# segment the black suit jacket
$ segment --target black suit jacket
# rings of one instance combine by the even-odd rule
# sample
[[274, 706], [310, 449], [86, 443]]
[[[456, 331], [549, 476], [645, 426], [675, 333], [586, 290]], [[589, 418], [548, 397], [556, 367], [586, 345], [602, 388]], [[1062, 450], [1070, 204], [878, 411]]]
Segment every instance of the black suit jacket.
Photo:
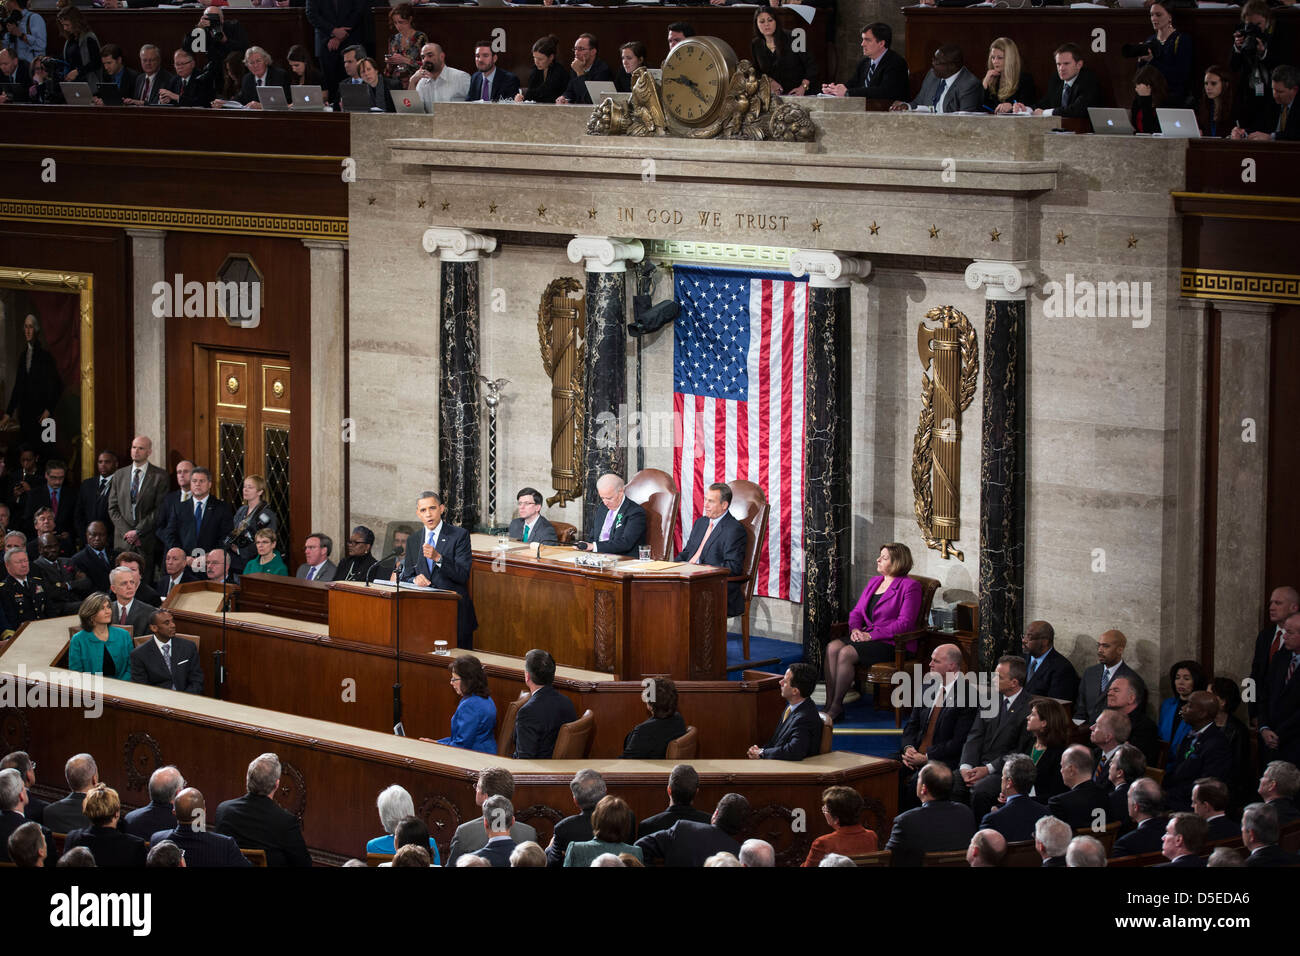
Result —
[[[1031, 696], [1041, 696], [1070, 701], [1076, 700], [1078, 692], [1079, 677], [1073, 665], [1053, 647], [1033, 675], [1026, 680], [1025, 691]], [[1032, 658], [1025, 654], [1026, 669], [1032, 666]]]
[[169, 516], [170, 524], [168, 535], [172, 542], [167, 547], [178, 547], [192, 555], [197, 548], [205, 552], [218, 548], [233, 529], [233, 512], [229, 504], [209, 494], [205, 501], [201, 527], [196, 530], [194, 516], [194, 499], [174, 507]]
[[[926, 753], [927, 759], [941, 761], [955, 771], [959, 765], [962, 749], [978, 714], [978, 708], [966, 706], [944, 706], [937, 722], [931, 745]], [[913, 706], [903, 733], [901, 751], [910, 746], [918, 749], [923, 740], [931, 712], [931, 708]]]
[[710, 815], [689, 805], [672, 804], [667, 810], [643, 820], [638, 830], [638, 838], [644, 837], [657, 832], [668, 829], [680, 820], [688, 820], [708, 825], [711, 819]]
[[[1082, 675], [1073, 713], [1074, 720], [1084, 719], [1089, 724], [1094, 723], [1102, 710], [1106, 709], [1106, 694], [1101, 691], [1101, 683], [1104, 667], [1099, 663], [1087, 668]], [[1121, 661], [1112, 679], [1122, 677], [1134, 682], [1134, 686], [1137, 692], [1137, 712], [1144, 712], [1146, 705], [1146, 687], [1140, 676], [1125, 662]]]
[[720, 852], [727, 852], [739, 856], [740, 842], [713, 824], [681, 819], [667, 829], [655, 832], [637, 840], [636, 846], [641, 849], [646, 862], [659, 861], [666, 867], [701, 867], [710, 856]]
[[1162, 816], [1145, 820], [1134, 830], [1117, 838], [1109, 856], [1116, 857], [1139, 855], [1161, 851], [1162, 839], [1166, 829], [1167, 821]]
[[64, 846], [64, 852], [78, 846], [83, 846], [90, 850], [98, 867], [141, 867], [145, 865], [147, 853], [144, 840], [114, 828], [93, 826], [68, 833]]
[[1279, 826], [1284, 827], [1288, 824], [1300, 818], [1300, 809], [1292, 798], [1280, 797], [1268, 802], [1273, 807], [1277, 814]]
[[172, 649], [172, 668], [169, 672], [156, 642], [152, 637], [132, 651], [130, 658], [132, 682], [202, 695], [204, 687], [203, 671], [198, 646], [192, 641], [176, 636], [171, 639]]
[[66, 834], [76, 830], [90, 827], [91, 823], [81, 810], [86, 794], [78, 792], [74, 792], [45, 807], [44, 824], [56, 833]]
[[93, 521], [101, 521], [107, 526], [110, 543], [113, 538], [113, 526], [109, 512], [108, 479], [104, 479], [102, 492], [100, 486], [100, 477], [96, 475], [82, 482], [77, 492], [73, 524], [77, 540], [84, 543], [86, 527]]
[[1157, 724], [1140, 707], [1128, 715], [1131, 725], [1131, 730], [1129, 742], [1141, 750], [1146, 758], [1148, 766], [1155, 766], [1159, 757], [1160, 743]]
[[229, 836], [209, 831], [195, 832], [190, 824], [178, 824], [171, 828], [160, 830], [151, 835], [150, 844], [154, 845], [165, 840], [173, 842], [184, 852], [186, 867], [248, 867], [253, 865], [241, 852], [237, 843]]
[[112, 623], [116, 625], [121, 624], [132, 627], [134, 636], [142, 636], [149, 633], [148, 627], [153, 614], [158, 608], [144, 602], [137, 596], [132, 602], [126, 616], [126, 621], [119, 622], [119, 606], [115, 600], [111, 602], [109, 606], [113, 615]]
[[[506, 100], [513, 100], [516, 94], [520, 92], [520, 85], [518, 77], [498, 66], [493, 77], [491, 89], [489, 93], [491, 101]], [[471, 75], [469, 90], [466, 98], [467, 102], [482, 101], [482, 93], [483, 73], [476, 71]]]
[[217, 96], [217, 88], [211, 68], [201, 73], [196, 69], [186, 81], [177, 77], [173, 90], [179, 93], [181, 99], [168, 105], [183, 107], [208, 108]]
[[980, 828], [997, 830], [1009, 843], [1034, 839], [1034, 828], [1037, 821], [1048, 814], [1047, 808], [1042, 804], [1026, 796], [1018, 796], [1002, 807], [986, 814], [980, 822]]
[[176, 826], [175, 810], [171, 804], [152, 803], [131, 811], [125, 815], [119, 828], [128, 834], [148, 842], [153, 834], [161, 830], [170, 830]]
[[[12, 862], [7, 847], [8, 837], [19, 827], [31, 821], [28, 817], [14, 811], [0, 811], [0, 862]], [[46, 854], [45, 866], [54, 867], [57, 855], [51, 832], [48, 827], [42, 826], [42, 830], [46, 841]]]
[[28, 91], [31, 84], [31, 79], [29, 65], [24, 61], [18, 58], [17, 66], [13, 75], [9, 77], [0, 72], [0, 84], [13, 84], [19, 87], [17, 95], [13, 97], [14, 102], [26, 102], [28, 97]]
[[1275, 844], [1259, 848], [1248, 856], [1244, 865], [1248, 867], [1289, 867], [1300, 866], [1300, 855], [1287, 852]]
[[514, 759], [549, 759], [553, 752], [558, 731], [561, 725], [576, 720], [577, 716], [572, 702], [549, 685], [538, 688], [520, 708], [516, 717]]
[[1127, 797], [1130, 784], [1126, 783], [1115, 788], [1108, 794], [1109, 810], [1108, 821], [1119, 821], [1121, 832], [1127, 832], [1132, 829], [1132, 821], [1128, 814], [1127, 803]]
[[247, 793], [243, 796], [223, 802], [218, 806], [214, 820], [216, 831], [233, 838], [241, 849], [262, 849], [266, 851], [268, 866], [290, 866], [307, 867], [312, 865], [297, 817], [277, 805], [268, 797]]
[[570, 104], [585, 104], [590, 105], [592, 101], [585, 86], [586, 82], [614, 82], [614, 76], [607, 64], [599, 58], [595, 58], [588, 72], [581, 75], [572, 75], [563, 95]]
[[948, 800], [936, 800], [894, 817], [893, 827], [885, 848], [892, 851], [892, 866], [921, 866], [925, 852], [960, 850], [967, 847], [976, 829], [974, 815], [968, 806]]
[[[1280, 759], [1300, 765], [1300, 671], [1288, 684], [1286, 679], [1292, 653], [1283, 647], [1274, 657], [1268, 669], [1265, 682], [1259, 687], [1259, 725], [1276, 733], [1279, 738], [1278, 747], [1274, 749], [1266, 747], [1261, 739], [1261, 760], [1265, 762]], [[1300, 112], [1300, 103], [1295, 111]]]
[[1211, 843], [1241, 836], [1241, 824], [1224, 814], [1207, 821], [1207, 840]]
[[626, 758], [664, 759], [668, 744], [686, 733], [687, 727], [680, 713], [675, 713], [666, 718], [651, 718], [637, 725], [626, 737], [622, 756]]
[[614, 526], [607, 541], [598, 541], [609, 511], [602, 502], [596, 508], [593, 525], [588, 531], [593, 550], [598, 552], [618, 554], [629, 557], [637, 556], [639, 547], [647, 542], [646, 532], [647, 524], [646, 513], [640, 505], [625, 496], [614, 519]]
[[1070, 790], [1052, 797], [1048, 803], [1049, 813], [1067, 823], [1075, 830], [1092, 826], [1094, 810], [1100, 809], [1105, 813], [1109, 813], [1109, 801], [1105, 790], [1089, 779], [1080, 783]]
[[548, 868], [562, 868], [568, 845], [573, 842], [583, 842], [595, 838], [591, 822], [592, 810], [561, 819], [553, 829], [552, 840], [546, 849]]
[[850, 96], [893, 101], [905, 101], [909, 99], [910, 76], [908, 66], [904, 56], [888, 48], [882, 56], [879, 64], [868, 82], [871, 61], [864, 56], [859, 62], [853, 78], [847, 85], [846, 95]]
[[[1276, 634], [1278, 626], [1270, 623], [1267, 627], [1261, 630], [1256, 638], [1250, 674], [1256, 688], [1262, 688], [1267, 678], [1269, 659], [1269, 650]], [[1253, 719], [1257, 717], [1259, 708], [1258, 698], [1248, 703], [1248, 716]], [[1285, 653], [1285, 648], [1279, 647], [1278, 653]]]
[[472, 648], [472, 635], [477, 626], [477, 618], [468, 588], [473, 559], [468, 532], [444, 520], [438, 530], [437, 549], [441, 557], [437, 564], [431, 564], [423, 555], [423, 546], [428, 529], [421, 527], [411, 534], [403, 560], [402, 581], [413, 581], [417, 575], [423, 574], [429, 579], [432, 587], [456, 592], [460, 597], [458, 604], [458, 647]]
[[1176, 755], [1171, 749], [1162, 784], [1168, 808], [1172, 811], [1190, 811], [1192, 790], [1196, 780], [1203, 777], [1213, 777], [1227, 783], [1233, 778], [1233, 754], [1227, 738], [1221, 729], [1211, 723], [1194, 741], [1190, 731], [1178, 747]]
[[[538, 515], [536, 520], [530, 532], [529, 543], [536, 541], [543, 544], [558, 545], [558, 535], [552, 523], [542, 515]], [[514, 540], [523, 540], [524, 522], [522, 518], [515, 517], [508, 528], [508, 536]]]
[[[993, 718], [978, 716], [972, 725], [960, 754], [959, 765], [969, 765], [976, 768], [991, 764], [995, 774], [1000, 774], [1005, 759], [1009, 754], [1025, 752], [1032, 740], [1025, 726], [1032, 698], [1022, 690], [1004, 717], [1001, 711]], [[999, 708], [1003, 699], [999, 697]]]
[[[172, 580], [170, 576], [164, 571], [159, 577], [156, 583], [155, 590], [164, 601], [169, 595], [173, 587]], [[192, 581], [204, 580], [203, 576], [196, 574], [187, 567], [182, 570], [180, 583], [186, 583]]]
[[[177, 88], [178, 78], [167, 70], [161, 70], [155, 75], [152, 88], [145, 105], [159, 105], [159, 89], [166, 89], [175, 92]], [[146, 81], [146, 75], [141, 73], [137, 75], [131, 98], [139, 100], [144, 100], [143, 94]]]
[[490, 840], [482, 849], [475, 851], [472, 855], [478, 856], [488, 860], [493, 867], [507, 868], [511, 866], [510, 857], [517, 845], [513, 838]]
[[1161, 864], [1157, 864], [1156, 868], [1170, 867], [1187, 868], [1205, 868], [1207, 864], [1206, 858], [1190, 854], [1186, 854], [1173, 861]]
[[[727, 511], [719, 518], [713, 533], [708, 539], [700, 558], [700, 564], [709, 566], [726, 568], [733, 575], [743, 575], [747, 539], [745, 528]], [[702, 516], [695, 520], [687, 541], [677, 557], [677, 561], [689, 561], [699, 548], [709, 527], [709, 518]], [[735, 616], [744, 613], [744, 582], [728, 582], [728, 616]]]
[[[558, 63], [558, 57], [545, 74], [534, 67], [530, 72], [527, 86], [524, 92], [525, 100], [540, 103], [555, 103], [558, 97], [563, 95], [572, 77], [571, 73], [565, 65]], [[620, 73], [619, 80], [626, 76]], [[630, 84], [628, 89], [621, 91], [630, 92]]]
[[[65, 483], [59, 492], [59, 506], [55, 514], [55, 531], [59, 534], [67, 533], [75, 535], [76, 529], [77, 491]], [[28, 528], [34, 527], [34, 516], [41, 508], [52, 507], [49, 485], [34, 486], [27, 496], [27, 511], [24, 519]]]
[[819, 754], [823, 728], [823, 723], [815, 705], [811, 699], [805, 699], [779, 724], [767, 745], [761, 752], [761, 758], [797, 761]]
[[1071, 86], [1071, 95], [1068, 103], [1063, 109], [1061, 102], [1064, 83], [1057, 75], [1053, 77], [1043, 98], [1037, 106], [1041, 109], [1052, 109], [1057, 116], [1087, 119], [1089, 107], [1099, 107], [1103, 105], [1099, 81], [1094, 73], [1087, 67], [1083, 65]]
[[[264, 86], [279, 86], [284, 92], [286, 99], [290, 97], [290, 76], [285, 70], [274, 66], [269, 66], [264, 81]], [[259, 102], [256, 77], [250, 72], [243, 77], [240, 93], [237, 98], [240, 102], [246, 105], [252, 102]]]
[[[172, 547], [178, 547], [179, 543], [176, 538], [178, 527], [175, 523], [177, 519], [177, 514], [181, 501], [182, 491], [178, 488], [169, 491], [165, 496], [159, 510], [158, 527], [158, 536], [163, 548], [164, 553]], [[192, 507], [187, 500], [186, 504], [189, 509], [189, 516], [192, 525]], [[210, 494], [209, 500], [214, 500]]]

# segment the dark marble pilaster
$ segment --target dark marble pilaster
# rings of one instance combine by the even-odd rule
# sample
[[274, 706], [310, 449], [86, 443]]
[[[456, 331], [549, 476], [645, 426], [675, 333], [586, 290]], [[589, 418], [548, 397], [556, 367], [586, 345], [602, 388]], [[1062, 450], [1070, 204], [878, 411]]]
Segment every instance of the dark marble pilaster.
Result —
[[869, 273], [869, 263], [820, 250], [798, 250], [792, 255], [791, 270], [796, 276], [809, 275], [805, 369], [804, 479], [803, 498], [803, 644], [805, 661], [819, 667], [832, 623], [846, 620], [851, 609], [849, 588], [851, 575], [850, 446], [850, 384], [852, 376], [850, 333], [851, 303], [850, 280]]
[[1000, 655], [1012, 651], [1019, 653], [1024, 623], [1025, 525], [1027, 509], [1026, 484], [1026, 383], [1027, 287], [1035, 282], [1025, 263], [978, 261], [966, 269], [966, 284], [973, 289], [985, 288], [986, 299], [983, 368], [983, 418], [981, 436], [981, 488], [979, 584], [980, 630], [978, 650], [981, 668], [991, 669]]

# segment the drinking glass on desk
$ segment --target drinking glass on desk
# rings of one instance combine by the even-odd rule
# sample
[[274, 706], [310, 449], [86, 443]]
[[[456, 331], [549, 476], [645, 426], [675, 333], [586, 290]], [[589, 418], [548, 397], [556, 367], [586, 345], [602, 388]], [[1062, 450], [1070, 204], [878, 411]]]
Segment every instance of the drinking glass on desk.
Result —
[[450, 656], [448, 642], [444, 640], [438, 640], [434, 642], [435, 649], [433, 653], [438, 656]]
[[502, 532], [498, 534], [497, 542], [499, 550], [505, 550], [508, 544], [508, 536], [506, 532]]
[[647, 562], [651, 560], [651, 550], [649, 546], [640, 546], [638, 550], [639, 560], [643, 562]]

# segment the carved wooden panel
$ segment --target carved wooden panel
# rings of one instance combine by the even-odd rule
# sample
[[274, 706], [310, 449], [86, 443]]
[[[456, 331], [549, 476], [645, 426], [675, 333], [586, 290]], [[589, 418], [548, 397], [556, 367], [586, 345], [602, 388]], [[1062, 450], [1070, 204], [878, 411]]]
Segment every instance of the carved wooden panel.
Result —
[[304, 820], [307, 798], [304, 775], [293, 764], [281, 759], [281, 779], [279, 788], [273, 796], [276, 802], [283, 808], [294, 814], [301, 824]]
[[437, 843], [442, 859], [446, 860], [452, 838], [458, 826], [464, 822], [455, 804], [445, 796], [434, 794], [427, 794], [417, 808], [416, 815], [426, 823], [431, 838]]
[[155, 738], [144, 732], [135, 732], [128, 735], [124, 745], [123, 752], [128, 788], [132, 790], [140, 790], [146, 786], [153, 771], [164, 765], [160, 746]]
[[5, 707], [0, 710], [0, 740], [6, 754], [19, 750], [30, 753], [30, 728], [26, 715], [21, 709], [13, 707]]
[[614, 596], [610, 591], [596, 590], [594, 594], [594, 645], [596, 669], [602, 671], [611, 673], [615, 671], [616, 663], [615, 643], [616, 625], [614, 618]]
[[564, 814], [552, 807], [541, 804], [534, 804], [516, 811], [516, 821], [532, 826], [537, 832], [537, 843], [544, 848], [550, 843], [555, 824], [564, 818]]
[[795, 811], [788, 807], [778, 804], [769, 804], [752, 810], [746, 830], [746, 836], [764, 840], [774, 847], [777, 866], [799, 866], [807, 856], [813, 840], [809, 832], [807, 815], [813, 808], [799, 808], [803, 816], [801, 822], [802, 832], [794, 833]]
[[716, 627], [716, 604], [713, 593], [709, 590], [701, 588], [696, 590], [694, 602], [694, 612], [692, 616], [692, 625], [695, 631], [692, 642], [693, 655], [691, 661], [691, 669], [692, 679], [710, 679], [714, 652], [714, 631]]

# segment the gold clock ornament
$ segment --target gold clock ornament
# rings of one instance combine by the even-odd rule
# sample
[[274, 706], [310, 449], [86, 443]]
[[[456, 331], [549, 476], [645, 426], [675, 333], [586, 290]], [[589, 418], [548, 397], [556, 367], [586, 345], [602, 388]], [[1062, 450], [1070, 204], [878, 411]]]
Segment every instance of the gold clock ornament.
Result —
[[661, 82], [663, 104], [667, 121], [679, 132], [688, 132], [708, 127], [717, 119], [723, 108], [732, 77], [738, 65], [737, 55], [728, 44], [716, 37], [699, 36], [686, 39], [671, 50], [663, 64]]

